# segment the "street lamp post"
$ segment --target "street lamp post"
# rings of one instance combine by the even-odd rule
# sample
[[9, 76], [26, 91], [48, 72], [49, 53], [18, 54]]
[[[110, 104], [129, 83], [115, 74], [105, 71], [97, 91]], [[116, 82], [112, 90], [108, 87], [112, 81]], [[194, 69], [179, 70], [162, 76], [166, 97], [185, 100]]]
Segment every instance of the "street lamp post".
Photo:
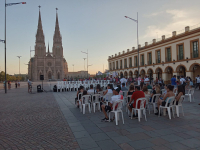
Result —
[[138, 53], [138, 78], [139, 76], [139, 45], [138, 32], [138, 11], [137, 14], [137, 20], [131, 18], [127, 16], [124, 17], [132, 20], [136, 22], [137, 24], [137, 39]]
[[87, 54], [87, 79], [88, 77], [88, 49], [87, 52], [80, 51], [83, 53]]
[[19, 77], [20, 75], [20, 58], [23, 56], [17, 56], [19, 59]]
[[26, 2], [10, 3], [6, 3], [6, 0], [5, 1], [5, 38], [4, 42], [5, 46], [5, 93], [7, 93], [7, 86], [6, 81], [7, 83], [6, 79], [7, 81], [6, 76], [6, 7], [9, 6], [20, 4], [26, 4]]
[[83, 58], [84, 60], [84, 72], [85, 70], [85, 59], [87, 58]]
[[72, 64], [73, 68], [73, 73], [74, 71], [74, 64]]

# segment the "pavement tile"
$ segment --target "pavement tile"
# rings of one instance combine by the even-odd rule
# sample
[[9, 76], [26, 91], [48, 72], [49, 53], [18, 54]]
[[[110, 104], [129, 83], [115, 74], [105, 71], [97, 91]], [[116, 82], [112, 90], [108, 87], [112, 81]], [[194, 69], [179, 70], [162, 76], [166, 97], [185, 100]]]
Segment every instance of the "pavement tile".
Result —
[[73, 133], [75, 137], [75, 138], [79, 139], [78, 138], [90, 137], [89, 133], [86, 131], [81, 131], [77, 132], [73, 132]]
[[147, 140], [156, 145], [162, 145], [169, 142], [159, 137], [155, 137], [157, 138], [151, 138]]
[[150, 148], [154, 146], [154, 144], [146, 140], [141, 140], [137, 141], [132, 141], [127, 143], [130, 145], [135, 149], [139, 149]]
[[115, 131], [110, 131], [112, 132], [105, 132], [110, 138], [114, 137], [121, 136], [120, 134]]
[[187, 132], [183, 132], [193, 137], [197, 137], [200, 136], [200, 133], [195, 131], [185, 131]]
[[77, 140], [77, 141], [81, 149], [88, 149], [93, 148], [97, 148], [98, 146], [94, 140], [90, 137], [84, 138], [86, 137], [78, 139]]
[[154, 150], [171, 150], [171, 149], [165, 146], [161, 145], [152, 147]]
[[165, 135], [174, 133], [174, 131], [169, 129], [161, 129], [159, 130], [155, 130], [155, 132], [161, 134], [161, 135]]
[[141, 140], [150, 138], [151, 137], [144, 133], [135, 133], [133, 134], [126, 135], [127, 137], [133, 141]]
[[186, 150], [190, 149], [190, 148], [186, 146], [181, 143], [177, 142], [174, 142], [170, 143], [164, 144], [165, 146], [173, 150]]
[[169, 142], [174, 142], [183, 140], [184, 139], [174, 134], [169, 134], [171, 135], [165, 135], [160, 137], [163, 139], [164, 139]]
[[116, 132], [120, 135], [125, 135], [132, 134], [126, 130], [121, 129], [119, 130], [114, 131]]
[[147, 131], [150, 131], [155, 130], [155, 129], [149, 126], [142, 126], [142, 130], [143, 129]]
[[192, 139], [188, 139], [180, 141], [179, 142], [186, 146], [190, 147], [191, 148], [196, 148], [200, 147], [200, 140], [199, 140], [195, 138], [190, 138]]
[[107, 137], [107, 134], [103, 133], [97, 133], [95, 134], [91, 134], [91, 138], [95, 141], [103, 141], [109, 139], [110, 139], [108, 135]]
[[119, 145], [115, 143], [115, 142], [111, 140], [108, 140], [104, 141], [98, 141], [97, 143], [99, 147], [103, 150], [117, 149], [122, 149], [118, 146]]
[[118, 144], [126, 143], [132, 140], [130, 140], [130, 139], [125, 136], [119, 136], [115, 137], [110, 138]]
[[128, 144], [127, 143], [123, 143], [119, 145], [123, 150], [136, 150]]
[[145, 132], [144, 133], [151, 137], [158, 137], [162, 135], [154, 131], [147, 131]]
[[141, 128], [137, 127], [139, 128], [132, 128], [126, 129], [127, 131], [131, 133], [135, 133], [144, 132], [145, 130]]
[[192, 136], [185, 133], [179, 132], [177, 133], [173, 133], [176, 135], [183, 138], [183, 139], [187, 139], [192, 138]]

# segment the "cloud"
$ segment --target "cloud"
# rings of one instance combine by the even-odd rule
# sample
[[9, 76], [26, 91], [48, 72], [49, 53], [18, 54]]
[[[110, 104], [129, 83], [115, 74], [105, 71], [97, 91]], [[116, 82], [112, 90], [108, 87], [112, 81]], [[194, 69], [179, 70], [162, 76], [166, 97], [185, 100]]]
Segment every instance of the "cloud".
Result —
[[[160, 23], [155, 25], [151, 25], [147, 26], [146, 31], [145, 29], [145, 34], [142, 36], [140, 41], [143, 42], [140, 44], [142, 44], [146, 41], [152, 41], [153, 38], [157, 38], [156, 32], [158, 34], [158, 38], [161, 38], [162, 35], [172, 35], [173, 30], [174, 31], [177, 31], [177, 33], [182, 32], [184, 31], [184, 27], [187, 26], [192, 26], [197, 24], [200, 23], [198, 14], [200, 13], [200, 10], [196, 10], [196, 11], [192, 9], [190, 11], [189, 9], [185, 10], [171, 9], [169, 9], [162, 13], [162, 16], [158, 16], [161, 14], [161, 12], [155, 12], [149, 15], [152, 16], [156, 16], [156, 19], [161, 20], [162, 20], [164, 16], [166, 19], [162, 21], [160, 21]], [[155, 19], [154, 17], [153, 19]]]

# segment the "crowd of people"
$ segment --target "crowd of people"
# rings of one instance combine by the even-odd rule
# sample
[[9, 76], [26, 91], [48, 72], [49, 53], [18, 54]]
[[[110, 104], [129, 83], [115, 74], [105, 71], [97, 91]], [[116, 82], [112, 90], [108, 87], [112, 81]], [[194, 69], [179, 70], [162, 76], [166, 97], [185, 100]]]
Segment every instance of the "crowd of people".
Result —
[[[86, 91], [82, 85], [77, 92], [77, 95], [76, 100], [78, 100], [79, 99], [82, 104], [82, 99], [81, 95], [78, 94], [82, 92], [82, 95], [90, 95], [102, 92], [101, 98], [100, 101], [102, 111], [106, 117], [101, 120], [104, 121], [108, 121], [107, 111], [108, 112], [109, 112], [114, 109], [113, 108], [113, 103], [120, 100], [123, 100], [124, 92], [127, 91], [126, 96], [130, 95], [131, 97], [132, 98], [128, 99], [127, 106], [129, 111], [132, 112], [132, 108], [137, 108], [141, 107], [139, 102], [137, 107], [136, 104], [137, 99], [145, 97], [149, 94], [149, 102], [155, 101], [155, 94], [160, 94], [157, 104], [156, 110], [158, 111], [154, 114], [159, 116], [159, 107], [161, 106], [165, 106], [167, 102], [169, 106], [170, 101], [169, 98], [173, 96], [175, 97], [174, 104], [174, 105], [178, 105], [178, 101], [180, 100], [181, 96], [185, 95], [185, 91], [191, 88], [195, 88], [195, 89], [199, 87], [199, 91], [200, 89], [200, 78], [199, 74], [196, 78], [196, 82], [195, 87], [190, 77], [185, 77], [181, 76], [179, 80], [174, 75], [171, 79], [171, 83], [169, 84], [164, 84], [163, 80], [161, 79], [156, 79], [155, 81], [151, 81], [147, 75], [143, 78], [139, 77], [137, 80], [136, 85], [134, 82], [130, 82], [129, 88], [127, 88], [129, 83], [127, 82], [130, 81], [125, 78], [118, 79], [116, 80], [117, 82], [116, 87], [113, 87], [113, 84], [108, 84], [105, 91], [101, 88], [100, 84], [97, 85], [95, 89], [94, 89], [93, 85], [90, 85], [90, 89], [87, 90]], [[110, 100], [108, 104], [104, 103], [106, 99], [106, 95], [112, 93], [113, 95]], [[129, 117], [138, 118], [137, 114], [133, 114], [133, 116], [129, 116]], [[77, 107], [81, 107], [79, 102], [78, 104], [77, 102]]]
[[[19, 88], [20, 86], [20, 81], [15, 81], [15, 88]], [[11, 84], [12, 86], [11, 81], [7, 81], [7, 87], [10, 91], [11, 87]], [[3, 84], [4, 86], [4, 90], [5, 88], [5, 86], [6, 82], [4, 80]]]

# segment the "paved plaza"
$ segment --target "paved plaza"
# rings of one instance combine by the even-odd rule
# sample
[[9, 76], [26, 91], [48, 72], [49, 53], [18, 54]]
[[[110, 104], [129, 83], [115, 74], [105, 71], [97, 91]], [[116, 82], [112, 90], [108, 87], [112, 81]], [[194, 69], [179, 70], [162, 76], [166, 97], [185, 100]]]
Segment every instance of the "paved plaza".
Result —
[[[0, 149], [67, 149], [81, 149], [102, 150], [119, 149], [130, 150], [134, 149], [157, 150], [167, 150], [171, 149], [176, 150], [195, 149], [200, 149], [200, 106], [197, 104], [200, 103], [200, 91], [195, 91], [195, 102], [189, 103], [187, 97], [183, 103], [185, 116], [183, 117], [181, 113], [179, 118], [176, 117], [169, 120], [167, 115], [159, 117], [154, 115], [151, 110], [151, 115], [147, 114], [147, 123], [143, 117], [139, 123], [137, 119], [130, 120], [124, 108], [125, 125], [120, 121], [117, 127], [114, 122], [100, 122], [104, 117], [103, 113], [98, 111], [90, 113], [87, 110], [85, 115], [80, 113], [79, 109], [74, 106], [74, 99], [77, 92], [57, 92], [59, 93], [47, 92], [31, 94], [27, 93], [27, 87], [25, 82], [20, 89], [10, 89], [7, 94], [4, 94], [3, 90], [0, 90]], [[49, 83], [44, 83], [44, 88], [49, 91]], [[36, 89], [36, 85], [40, 83], [34, 83], [34, 90]]]

